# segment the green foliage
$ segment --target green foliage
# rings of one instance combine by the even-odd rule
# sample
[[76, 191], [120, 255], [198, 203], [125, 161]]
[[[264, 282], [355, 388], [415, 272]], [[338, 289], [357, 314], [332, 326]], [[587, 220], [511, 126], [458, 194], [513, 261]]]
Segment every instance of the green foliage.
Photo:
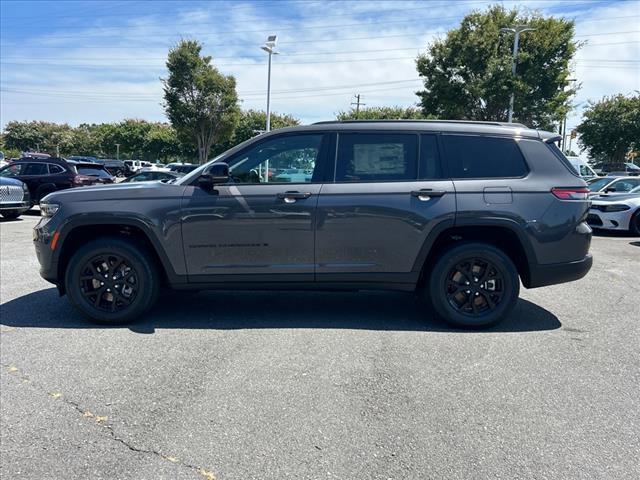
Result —
[[591, 102], [588, 109], [584, 113], [582, 122], [577, 128], [580, 146], [600, 163], [610, 162], [617, 163], [623, 162], [626, 156], [632, 151], [640, 149], [640, 94], [626, 96], [620, 94], [610, 97], [605, 97], [598, 102]]
[[192, 159], [195, 153], [180, 142], [174, 129], [166, 123], [155, 123], [138, 120], [128, 119], [116, 124], [82, 124], [75, 128], [46, 122], [8, 122], [3, 137], [3, 148], [18, 152], [38, 150], [56, 155], [56, 144], [61, 156], [79, 155], [116, 158], [116, 144], [120, 144], [120, 157], [147, 160], [166, 159]]
[[[263, 132], [266, 127], [266, 112], [258, 110], [241, 111], [238, 123], [232, 136], [225, 141], [216, 143], [213, 147], [213, 155], [217, 155]], [[283, 115], [277, 113], [271, 112], [271, 129], [274, 130], [285, 127], [299, 125], [299, 120], [288, 114]]]
[[[437, 40], [428, 47], [428, 54], [417, 57], [417, 70], [424, 79], [425, 91], [416, 92], [421, 99], [422, 113], [445, 119], [457, 119], [507, 121], [510, 92], [515, 91], [514, 120], [536, 128], [550, 129], [566, 115], [570, 108], [570, 98], [576, 91], [568, 88], [569, 64], [580, 43], [573, 41], [574, 22], [517, 10], [509, 10], [496, 5], [483, 12], [476, 11], [466, 16], [459, 27], [448, 32], [444, 39]], [[511, 71], [514, 34], [500, 32], [500, 28], [524, 25], [536, 28], [521, 35], [515, 78]]]
[[340, 112], [336, 115], [337, 120], [354, 120], [358, 119], [363, 120], [377, 120], [400, 119], [421, 119], [428, 118], [423, 115], [421, 110], [415, 107], [408, 107], [392, 106], [390, 107], [369, 107], [360, 109], [357, 115], [355, 109]]
[[174, 49], [170, 50], [166, 64], [169, 73], [168, 78], [163, 80], [164, 87], [165, 109], [167, 116], [181, 139], [197, 144], [199, 159], [201, 163], [208, 159], [211, 146], [215, 143], [225, 141], [230, 138], [238, 121], [239, 111], [235, 77], [225, 76], [210, 64], [211, 56], [201, 56], [202, 45], [198, 42], [182, 40]]

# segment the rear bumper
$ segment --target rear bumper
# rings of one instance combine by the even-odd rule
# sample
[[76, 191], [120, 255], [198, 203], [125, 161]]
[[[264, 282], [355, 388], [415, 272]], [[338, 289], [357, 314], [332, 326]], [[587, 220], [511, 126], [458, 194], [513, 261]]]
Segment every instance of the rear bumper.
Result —
[[593, 258], [591, 254], [587, 254], [583, 259], [577, 261], [557, 264], [542, 265], [538, 264], [529, 264], [529, 280], [524, 286], [528, 288], [533, 288], [573, 281], [583, 278], [588, 273], [592, 266]]

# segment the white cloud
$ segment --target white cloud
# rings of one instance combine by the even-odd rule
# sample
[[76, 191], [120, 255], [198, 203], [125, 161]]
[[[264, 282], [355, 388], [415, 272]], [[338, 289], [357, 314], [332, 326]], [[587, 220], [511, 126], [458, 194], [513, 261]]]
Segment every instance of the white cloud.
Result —
[[[168, 47], [182, 37], [201, 40], [221, 71], [236, 77], [244, 108], [265, 108], [266, 54], [259, 48], [268, 33], [278, 33], [281, 54], [274, 59], [272, 78], [272, 110], [292, 114], [307, 122], [333, 118], [336, 112], [348, 109], [354, 94], [361, 93], [367, 105], [413, 105], [418, 100], [414, 93], [421, 87], [415, 67], [414, 58], [437, 34], [457, 25], [463, 15], [473, 9], [482, 9], [491, 2], [449, 2], [438, 0], [432, 2], [310, 2], [238, 4], [215, 4], [216, 8], [190, 8], [186, 3], [172, 16], [152, 14], [134, 17], [115, 27], [112, 18], [97, 18], [96, 26], [40, 35], [23, 43], [3, 37], [1, 121], [38, 119], [71, 123], [116, 121], [129, 117], [163, 120], [161, 78]], [[605, 43], [639, 41], [640, 33], [586, 37], [591, 43], [581, 49], [576, 60], [576, 76], [582, 84], [576, 103], [620, 92], [627, 93], [640, 88], [637, 65], [640, 44], [601, 45]], [[577, 14], [577, 35], [638, 30], [638, 2], [599, 3], [591, 10], [558, 0], [525, 3], [528, 8], [542, 8], [545, 12]], [[569, 127], [578, 123], [578, 110], [568, 118]], [[608, 20], [591, 21], [607, 17], [625, 17]], [[397, 80], [410, 80], [403, 83], [387, 83]], [[518, 4], [507, 0], [506, 6]]]

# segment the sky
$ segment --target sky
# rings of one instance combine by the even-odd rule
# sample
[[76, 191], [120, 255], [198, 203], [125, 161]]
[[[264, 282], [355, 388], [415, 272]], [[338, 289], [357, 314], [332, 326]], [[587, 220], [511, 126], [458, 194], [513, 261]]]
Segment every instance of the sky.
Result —
[[277, 34], [279, 55], [273, 58], [271, 111], [291, 114], [305, 123], [334, 119], [337, 112], [348, 110], [358, 93], [366, 106], [416, 106], [421, 85], [414, 59], [433, 41], [457, 26], [464, 15], [497, 3], [576, 20], [576, 40], [586, 41], [572, 63], [572, 76], [582, 86], [573, 101], [575, 107], [567, 121], [569, 129], [578, 124], [588, 101], [619, 93], [630, 94], [640, 89], [640, 0], [546, 0], [489, 2], [482, 0], [381, 1], [291, 0], [269, 1], [12, 1], [0, 0], [0, 126], [12, 120], [43, 120], [70, 124], [116, 122], [129, 117], [164, 122], [161, 78], [166, 76], [165, 62], [168, 49], [181, 39], [197, 39], [222, 73], [235, 75], [242, 108], [266, 109], [267, 54], [260, 49], [268, 34]]

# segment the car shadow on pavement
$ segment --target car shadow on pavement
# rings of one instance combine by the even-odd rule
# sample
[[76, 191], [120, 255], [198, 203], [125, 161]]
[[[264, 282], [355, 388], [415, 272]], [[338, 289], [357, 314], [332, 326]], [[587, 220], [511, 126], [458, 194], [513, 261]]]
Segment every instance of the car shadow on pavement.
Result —
[[42, 290], [8, 301], [0, 306], [0, 324], [12, 327], [53, 328], [128, 328], [132, 331], [145, 334], [154, 333], [155, 329], [264, 329], [268, 328], [351, 329], [399, 331], [464, 332], [520, 332], [553, 330], [562, 327], [559, 319], [549, 311], [529, 301], [520, 299], [511, 316], [497, 326], [482, 330], [455, 329], [434, 318], [412, 294], [389, 292], [283, 292], [224, 291], [195, 293], [183, 292], [164, 292], [160, 301], [145, 317], [130, 325], [119, 327], [108, 327], [92, 324], [73, 308], [66, 298], [60, 298], [54, 288]]

